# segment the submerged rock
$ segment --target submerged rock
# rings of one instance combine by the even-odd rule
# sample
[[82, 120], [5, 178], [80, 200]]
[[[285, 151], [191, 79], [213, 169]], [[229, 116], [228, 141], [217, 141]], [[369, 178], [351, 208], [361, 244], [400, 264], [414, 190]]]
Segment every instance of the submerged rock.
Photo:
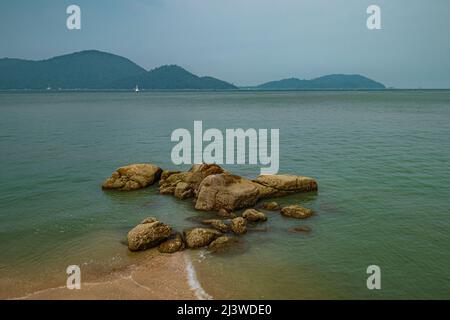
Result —
[[185, 246], [182, 237], [180, 233], [177, 233], [167, 240], [161, 243], [158, 248], [158, 251], [162, 253], [174, 253], [178, 251], [183, 250]]
[[170, 226], [158, 221], [153, 221], [155, 222], [140, 224], [138, 225], [129, 232], [127, 236], [129, 250], [136, 251], [143, 250], [158, 246], [159, 244], [170, 236], [172, 232], [172, 228]]
[[301, 207], [302, 206], [296, 205], [291, 205], [286, 207], [285, 207], [281, 210], [281, 214], [284, 216], [299, 219], [304, 219], [309, 217], [313, 215], [313, 210]]
[[240, 235], [244, 234], [247, 232], [246, 221], [245, 219], [241, 217], [238, 217], [231, 220], [231, 229], [235, 234]]
[[185, 236], [186, 244], [188, 248], [198, 248], [207, 246], [213, 241], [217, 238], [223, 234], [214, 229], [198, 228], [196, 228], [191, 230], [185, 231]]
[[307, 226], [296, 226], [298, 227], [290, 228], [288, 231], [292, 233], [307, 233], [311, 232], [311, 228]]
[[263, 207], [263, 209], [270, 211], [279, 211], [281, 208], [277, 202], [267, 202], [265, 203], [264, 203], [262, 207]]
[[151, 185], [159, 179], [162, 169], [152, 164], [133, 164], [131, 165], [125, 166], [117, 169], [111, 176], [111, 177], [105, 180], [102, 186], [103, 189], [115, 189], [123, 191], [128, 191], [135, 190], [147, 187]]
[[250, 227], [246, 229], [248, 230], [246, 231], [251, 232], [266, 232], [270, 229], [267, 227]]
[[198, 191], [195, 206], [196, 210], [211, 211], [218, 211], [221, 209], [231, 212], [236, 209], [251, 207], [255, 205], [258, 200], [259, 193], [258, 188], [255, 183], [241, 177], [225, 173], [221, 174], [211, 175], [205, 178], [200, 185]]
[[202, 223], [209, 225], [213, 228], [218, 230], [221, 232], [226, 233], [230, 231], [230, 226], [226, 224], [223, 220], [215, 219], [210, 219], [208, 220], [203, 220]]
[[247, 209], [242, 215], [243, 218], [250, 222], [254, 222], [267, 221], [267, 218], [265, 214], [254, 209]]
[[222, 173], [225, 171], [221, 167], [215, 164], [198, 164], [193, 166], [188, 172], [180, 172], [166, 171], [162, 174], [160, 182], [160, 194], [174, 194], [178, 199], [184, 199], [194, 197], [201, 182], [210, 175]]
[[234, 213], [227, 210], [223, 208], [222, 208], [218, 211], [217, 215], [224, 218], [234, 218], [238, 217]]
[[208, 249], [213, 252], [220, 252], [224, 251], [228, 249], [234, 244], [239, 241], [238, 240], [238, 239], [234, 237], [225, 236], [221, 236], [209, 244]]

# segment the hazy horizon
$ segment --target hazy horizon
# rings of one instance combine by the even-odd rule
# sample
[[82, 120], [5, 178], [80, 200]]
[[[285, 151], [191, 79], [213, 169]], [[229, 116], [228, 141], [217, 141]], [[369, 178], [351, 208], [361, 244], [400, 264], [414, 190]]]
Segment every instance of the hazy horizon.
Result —
[[[419, 0], [409, 1], [364, 0], [306, 1], [283, 0], [277, 2], [265, 0], [191, 1], [136, 0], [126, 1], [112, 0], [86, 1], [58, 1], [44, 0], [31, 2], [20, 0], [0, 3], [0, 34], [4, 44], [0, 49], [0, 57], [40, 60], [84, 50], [98, 50], [126, 57], [147, 70], [163, 65], [176, 64], [198, 75], [209, 75], [240, 86], [253, 86], [264, 82], [289, 78], [310, 79], [329, 74], [360, 74], [390, 87], [401, 88], [450, 88], [450, 43], [448, 39], [450, 2], [437, 0], [431, 5]], [[78, 4], [82, 11], [82, 30], [68, 30], [66, 26], [66, 7], [71, 4]], [[366, 26], [367, 7], [372, 4], [381, 6], [382, 30], [368, 30]]]

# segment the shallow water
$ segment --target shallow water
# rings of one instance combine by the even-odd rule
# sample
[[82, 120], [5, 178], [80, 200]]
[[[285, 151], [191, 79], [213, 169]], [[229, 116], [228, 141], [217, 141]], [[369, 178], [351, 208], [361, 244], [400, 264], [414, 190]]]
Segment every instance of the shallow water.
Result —
[[[198, 278], [206, 292], [216, 298], [450, 298], [450, 237], [448, 231], [450, 227], [450, 91], [394, 91], [384, 92], [156, 92], [139, 94], [114, 92], [93, 93], [0, 93], [0, 148], [1, 152], [0, 223], [0, 297], [17, 296], [47, 287], [65, 285], [65, 268], [71, 264], [81, 265], [84, 279], [117, 270], [145, 258], [145, 254], [129, 253], [123, 242], [128, 230], [145, 217], [155, 216], [181, 230], [194, 224], [188, 217], [206, 214], [193, 211], [191, 200], [179, 201], [171, 197], [158, 195], [156, 187], [130, 193], [102, 192], [100, 184], [115, 168], [129, 163], [152, 162], [169, 169], [176, 169], [170, 158], [172, 131], [177, 128], [193, 129], [193, 120], [203, 120], [203, 128], [280, 128], [280, 173], [292, 173], [315, 177], [319, 183], [319, 193], [292, 196], [276, 200], [283, 204], [298, 203], [316, 210], [317, 215], [305, 221], [291, 220], [270, 212], [266, 232], [251, 232], [228, 254], [212, 255], [199, 251], [191, 252]], [[366, 267], [372, 264], [380, 265], [382, 272], [382, 290], [372, 292], [366, 288]], [[258, 166], [241, 166], [225, 167], [247, 177], [255, 177], [259, 172]], [[291, 234], [286, 230], [296, 225], [307, 225], [313, 230], [307, 234]]]

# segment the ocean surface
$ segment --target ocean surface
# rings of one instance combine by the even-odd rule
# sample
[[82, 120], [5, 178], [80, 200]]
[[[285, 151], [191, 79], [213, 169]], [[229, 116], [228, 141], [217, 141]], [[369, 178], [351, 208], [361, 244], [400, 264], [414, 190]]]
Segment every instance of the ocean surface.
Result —
[[[212, 215], [193, 210], [192, 200], [181, 201], [169, 196], [159, 195], [156, 186], [133, 192], [101, 191], [101, 183], [115, 168], [132, 163], [151, 162], [167, 169], [181, 169], [171, 163], [171, 132], [179, 127], [193, 131], [194, 120], [203, 120], [203, 128], [231, 128], [280, 129], [280, 172], [309, 176], [318, 179], [319, 192], [276, 199], [282, 204], [298, 204], [315, 210], [317, 215], [305, 221], [285, 218], [276, 213], [268, 213], [269, 221], [260, 225], [264, 230], [248, 232], [228, 254], [210, 254], [204, 250], [188, 251], [199, 281], [207, 294], [217, 299], [318, 299], [411, 299], [450, 298], [450, 91], [379, 91], [375, 92], [142, 92], [138, 94], [123, 92], [78, 92], [0, 93], [0, 298], [18, 297], [36, 291], [65, 285], [67, 265], [81, 265], [83, 281], [88, 281], [139, 262], [146, 255], [128, 252], [125, 242], [127, 232], [146, 216], [154, 216], [180, 230], [196, 225], [194, 217]], [[367, 290], [368, 265], [378, 265], [381, 269], [381, 290]], [[259, 165], [227, 165], [226, 169], [249, 178], [259, 175]], [[298, 225], [310, 226], [311, 233], [291, 233], [287, 230]]]

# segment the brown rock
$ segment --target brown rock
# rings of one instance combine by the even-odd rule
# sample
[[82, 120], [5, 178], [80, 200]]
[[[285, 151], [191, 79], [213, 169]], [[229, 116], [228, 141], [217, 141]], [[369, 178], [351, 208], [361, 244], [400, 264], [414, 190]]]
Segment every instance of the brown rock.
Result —
[[145, 218], [140, 224], [147, 224], [152, 223], [158, 221], [156, 218], [152, 217], [147, 217], [149, 218]]
[[111, 177], [104, 181], [102, 187], [105, 189], [115, 189], [123, 191], [127, 191], [139, 189], [144, 188], [151, 185], [159, 179], [162, 169], [154, 165], [150, 164], [133, 164], [124, 167], [118, 168], [111, 176]]
[[231, 220], [231, 229], [235, 234], [240, 235], [244, 234], [247, 232], [246, 221], [245, 219], [241, 217], [238, 217]]
[[314, 179], [307, 177], [291, 175], [261, 175], [253, 181], [260, 185], [260, 199], [269, 197], [274, 196], [281, 196], [293, 193], [316, 191], [318, 190], [317, 182]]
[[220, 252], [224, 251], [228, 249], [239, 240], [235, 237], [221, 236], [209, 244], [208, 249], [213, 252]]
[[247, 221], [252, 222], [267, 221], [267, 218], [265, 214], [254, 209], [248, 209], [243, 213], [242, 217], [246, 219]]
[[220, 209], [224, 209], [229, 212], [237, 209], [251, 207], [255, 205], [258, 199], [259, 193], [258, 188], [255, 183], [243, 178], [225, 173], [223, 174], [217, 174], [206, 177], [199, 186], [195, 206], [196, 210], [213, 211], [219, 211]]
[[175, 174], [181, 173], [181, 171], [174, 171], [168, 170], [164, 170], [163, 172], [162, 170], [161, 177], [161, 181], [164, 181], [165, 180], [172, 175]]
[[128, 246], [129, 250], [134, 251], [143, 250], [157, 246], [171, 235], [172, 231], [171, 227], [159, 221], [156, 221], [151, 223], [139, 224], [129, 232], [127, 237], [128, 241]]
[[276, 202], [267, 202], [263, 204], [263, 209], [271, 211], [277, 211], [281, 209], [278, 203]]
[[281, 214], [284, 216], [299, 219], [304, 219], [309, 217], [313, 215], [313, 210], [301, 207], [302, 206], [295, 205], [291, 205], [286, 207], [285, 207], [281, 210]]
[[174, 253], [176, 252], [184, 249], [184, 242], [182, 238], [181, 234], [177, 233], [174, 235], [169, 239], [160, 244], [158, 248], [158, 251], [162, 253]]
[[184, 182], [179, 182], [176, 186], [174, 192], [175, 197], [179, 198], [180, 199], [184, 199], [189, 198], [193, 196], [193, 191], [188, 183]]
[[214, 174], [223, 173], [224, 171], [221, 167], [215, 164], [199, 164], [197, 165], [193, 165], [189, 171], [185, 172], [178, 172], [168, 171], [163, 173], [159, 182], [161, 194], [174, 194], [177, 198], [184, 199], [194, 197], [200, 184], [207, 176]]
[[220, 232], [214, 229], [196, 228], [191, 230], [185, 231], [185, 236], [186, 244], [188, 248], [198, 248], [208, 246], [211, 242], [217, 238], [222, 235]]
[[230, 231], [230, 226], [227, 225], [224, 221], [217, 219], [211, 219], [209, 220], [203, 220], [202, 223], [209, 225], [213, 228], [218, 230], [221, 232], [226, 233]]

